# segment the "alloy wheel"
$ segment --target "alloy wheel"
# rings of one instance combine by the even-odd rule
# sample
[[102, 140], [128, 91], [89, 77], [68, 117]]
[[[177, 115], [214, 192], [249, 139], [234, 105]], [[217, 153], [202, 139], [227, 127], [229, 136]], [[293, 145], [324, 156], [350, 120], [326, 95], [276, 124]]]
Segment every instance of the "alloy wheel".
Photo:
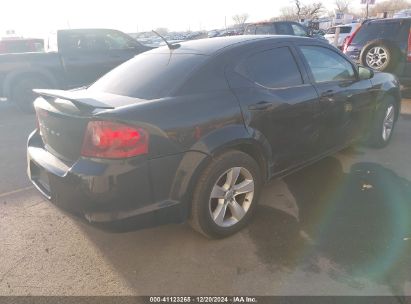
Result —
[[254, 180], [252, 174], [246, 169], [242, 167], [233, 167], [220, 176], [212, 189], [209, 202], [209, 210], [212, 218], [217, 225], [221, 227], [231, 227], [240, 221], [247, 213], [251, 205], [254, 194]]
[[394, 124], [394, 107], [395, 106], [391, 105], [387, 108], [386, 113], [384, 118], [383, 125], [382, 136], [384, 141], [386, 141], [390, 138]]
[[388, 57], [388, 55], [386, 49], [382, 47], [376, 46], [377, 47], [372, 47], [367, 53], [366, 58], [366, 62], [369, 67], [378, 70], [382, 69], [387, 63]]

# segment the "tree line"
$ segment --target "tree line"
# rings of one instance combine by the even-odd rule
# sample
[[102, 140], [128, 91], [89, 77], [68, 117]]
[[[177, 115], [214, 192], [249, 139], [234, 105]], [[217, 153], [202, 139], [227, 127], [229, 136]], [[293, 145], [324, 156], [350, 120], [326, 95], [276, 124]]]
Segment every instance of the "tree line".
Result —
[[[365, 17], [365, 8], [363, 11], [355, 10], [352, 6], [353, 0], [335, 0], [333, 10], [327, 10], [322, 2], [318, 1], [309, 3], [298, 0], [293, 0], [291, 5], [280, 8], [280, 14], [277, 16], [270, 19], [270, 21], [285, 20], [296, 21], [317, 19], [321, 16], [333, 17], [337, 13], [344, 13], [353, 15], [355, 17]], [[405, 9], [411, 9], [411, 2], [408, 0], [390, 0], [380, 1], [376, 0], [376, 4], [369, 6], [369, 16], [376, 16], [381, 13], [388, 12], [393, 12]], [[236, 25], [243, 26], [249, 18], [249, 14], [243, 13], [245, 14], [238, 14], [233, 16], [233, 21]]]

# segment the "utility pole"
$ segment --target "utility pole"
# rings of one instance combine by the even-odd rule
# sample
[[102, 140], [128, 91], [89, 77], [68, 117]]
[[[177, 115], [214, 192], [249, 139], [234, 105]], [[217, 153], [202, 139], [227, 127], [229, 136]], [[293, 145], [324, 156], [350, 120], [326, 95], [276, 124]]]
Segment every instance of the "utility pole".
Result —
[[369, 13], [369, 0], [366, 0], [366, 19], [368, 19]]

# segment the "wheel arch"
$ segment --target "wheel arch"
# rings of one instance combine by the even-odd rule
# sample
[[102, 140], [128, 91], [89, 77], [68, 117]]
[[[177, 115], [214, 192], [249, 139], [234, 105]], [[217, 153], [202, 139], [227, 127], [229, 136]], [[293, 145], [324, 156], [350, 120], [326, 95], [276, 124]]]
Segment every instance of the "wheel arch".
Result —
[[253, 158], [259, 166], [262, 174], [263, 182], [268, 181], [271, 176], [272, 158], [270, 145], [268, 143], [267, 139], [257, 132], [250, 132], [241, 125], [236, 126], [230, 126], [216, 131], [203, 138], [192, 147], [190, 151], [186, 152], [176, 172], [175, 177], [171, 191], [171, 198], [181, 202], [185, 208], [184, 209], [186, 213], [182, 217], [187, 218], [191, 211], [191, 200], [194, 188], [205, 168], [218, 156], [230, 150], [236, 150], [247, 154]]
[[401, 109], [401, 94], [398, 89], [394, 88], [396, 87], [390, 87], [392, 88], [387, 88], [384, 92], [384, 93], [379, 96], [375, 111], [379, 110], [378, 109], [387, 98], [392, 98], [395, 102], [397, 106], [396, 105], [395, 112], [395, 121], [397, 121], [399, 117]]
[[59, 82], [56, 79], [51, 72], [46, 69], [38, 67], [29, 67], [31, 68], [19, 69], [14, 71], [8, 74], [5, 78], [3, 84], [3, 95], [10, 99], [11, 90], [13, 86], [19, 81], [26, 78], [33, 77], [40, 77], [49, 83], [50, 83], [53, 88], [59, 86]]
[[393, 88], [391, 88], [391, 89], [387, 91], [386, 95], [392, 97], [395, 101], [397, 104], [395, 115], [395, 121], [397, 121], [399, 117], [401, 110], [401, 93]]

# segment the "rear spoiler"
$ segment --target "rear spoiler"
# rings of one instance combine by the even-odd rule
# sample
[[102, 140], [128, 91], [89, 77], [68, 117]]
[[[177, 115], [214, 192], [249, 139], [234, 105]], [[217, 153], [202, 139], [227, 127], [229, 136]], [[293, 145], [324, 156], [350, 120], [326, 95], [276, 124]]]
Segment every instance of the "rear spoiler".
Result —
[[110, 105], [101, 102], [95, 99], [88, 97], [85, 91], [66, 91], [62, 90], [40, 89], [33, 89], [33, 92], [38, 95], [46, 98], [49, 102], [54, 103], [55, 99], [63, 99], [69, 101], [80, 110], [84, 109], [88, 109], [88, 110], [97, 108], [102, 109], [114, 109], [114, 107]]

